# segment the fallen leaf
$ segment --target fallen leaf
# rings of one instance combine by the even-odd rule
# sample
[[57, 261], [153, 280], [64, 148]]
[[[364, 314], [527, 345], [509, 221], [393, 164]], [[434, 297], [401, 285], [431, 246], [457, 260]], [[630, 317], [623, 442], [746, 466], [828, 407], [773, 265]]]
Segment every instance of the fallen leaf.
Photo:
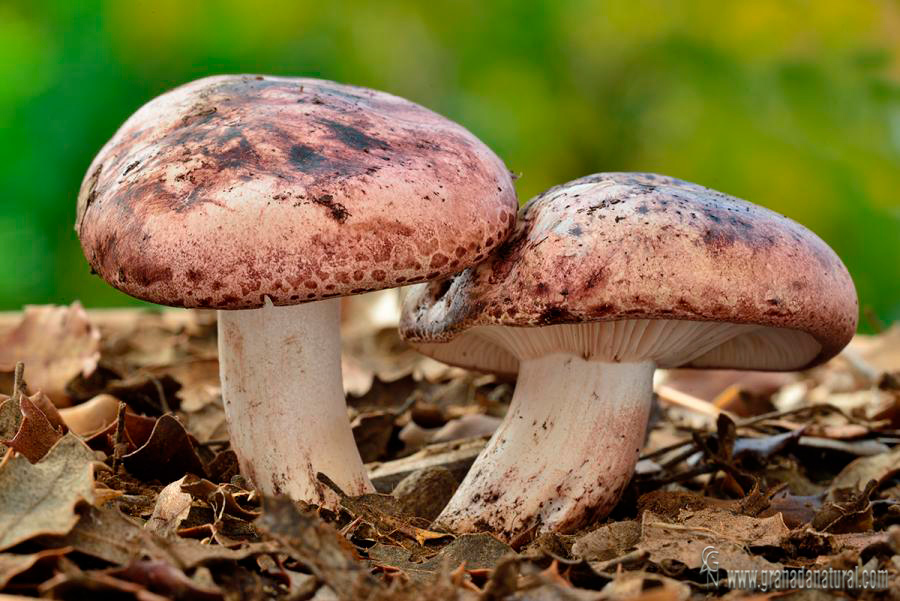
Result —
[[327, 584], [343, 599], [366, 598], [379, 588], [377, 583], [364, 567], [353, 548], [334, 527], [321, 521], [315, 514], [301, 512], [288, 498], [275, 498], [265, 497], [263, 514], [256, 524], [258, 528], [284, 545], [284, 551], [305, 565], [322, 581]]
[[171, 415], [163, 415], [157, 421], [147, 442], [135, 451], [122, 458], [123, 465], [132, 474], [144, 480], [158, 480], [164, 482], [170, 482], [190, 473], [201, 476], [206, 476], [205, 468], [197, 455], [190, 437], [179, 420]]
[[492, 569], [503, 559], [517, 556], [512, 547], [487, 533], [462, 534], [430, 558], [421, 562], [410, 561], [410, 552], [401, 547], [379, 544], [369, 550], [370, 559], [377, 565], [394, 567], [408, 572], [433, 573], [444, 567], [452, 570], [464, 564], [467, 570]]
[[96, 369], [100, 356], [100, 332], [91, 322], [78, 301], [69, 306], [30, 306], [25, 308], [23, 317], [18, 326], [0, 339], [0, 371], [12, 372], [17, 361], [25, 363], [29, 373], [28, 379], [29, 391], [43, 390], [57, 406], [68, 406], [70, 398], [66, 391], [66, 384], [77, 376], [87, 377]]
[[739, 438], [735, 441], [732, 452], [733, 457], [741, 462], [752, 461], [759, 465], [764, 465], [769, 458], [795, 445], [803, 433], [803, 428], [775, 435], [754, 438], [744, 437]]
[[[32, 463], [39, 461], [57, 442], [62, 437], [62, 433], [54, 427], [43, 412], [36, 407], [31, 397], [23, 396], [19, 398], [19, 405], [22, 416], [18, 431], [13, 438], [2, 442], [22, 455]], [[41, 395], [38, 392], [35, 396]]]
[[190, 494], [183, 492], [181, 488], [186, 477], [182, 477], [166, 486], [159, 494], [152, 514], [143, 527], [148, 531], [166, 537], [171, 537], [178, 529], [181, 523], [187, 516], [191, 508], [192, 498]]
[[13, 457], [0, 471], [0, 550], [7, 549], [19, 543], [40, 535], [64, 535], [74, 527], [78, 520], [75, 507], [84, 502], [92, 502], [94, 497], [93, 488], [93, 452], [73, 434], [69, 433], [60, 439], [41, 461], [31, 465], [25, 457]]
[[30, 554], [0, 553], [0, 590], [5, 589], [11, 580], [17, 576], [26, 572], [39, 563], [50, 563], [72, 551], [70, 547], [50, 549]]
[[642, 516], [641, 537], [638, 550], [648, 554], [650, 561], [659, 565], [668, 562], [677, 561], [691, 569], [699, 569], [702, 564], [703, 550], [711, 545], [716, 549], [720, 566], [724, 569], [780, 569], [781, 566], [749, 552], [748, 546], [778, 545], [789, 532], [779, 515], [762, 519], [743, 516], [720, 510], [705, 509], [699, 512], [684, 512], [682, 523], [668, 521], [649, 512], [644, 512]]
[[851, 462], [835, 477], [830, 486], [829, 493], [833, 497], [833, 491], [842, 488], [854, 487], [861, 490], [869, 480], [874, 480], [879, 484], [895, 474], [900, 473], [900, 445], [890, 452], [859, 458]]
[[105, 572], [116, 578], [139, 584], [151, 591], [170, 598], [187, 599], [202, 601], [217, 601], [223, 599], [222, 591], [217, 587], [211, 587], [199, 586], [181, 571], [166, 561], [156, 560], [135, 560], [125, 567]]
[[100, 394], [85, 402], [69, 407], [64, 408], [59, 411], [62, 420], [69, 429], [81, 436], [88, 436], [114, 423], [116, 419], [120, 399], [108, 394]]
[[[132, 452], [147, 443], [156, 425], [157, 419], [139, 415], [126, 411], [125, 416], [124, 442]], [[112, 454], [114, 450], [116, 427], [116, 423], [111, 423], [107, 428], [93, 434], [85, 441], [90, 448]]]
[[368, 463], [379, 460], [385, 456], [393, 433], [395, 416], [392, 412], [384, 411], [376, 411], [361, 414], [355, 417], [351, 424], [353, 436], [363, 462]]
[[625, 554], [639, 543], [641, 531], [641, 527], [638, 521], [628, 520], [606, 524], [578, 538], [571, 548], [573, 556], [589, 561], [606, 561]]
[[115, 565], [123, 565], [143, 555], [147, 537], [142, 527], [117, 510], [109, 507], [93, 507], [83, 514], [75, 527], [62, 539], [62, 543], [86, 555], [97, 558]]

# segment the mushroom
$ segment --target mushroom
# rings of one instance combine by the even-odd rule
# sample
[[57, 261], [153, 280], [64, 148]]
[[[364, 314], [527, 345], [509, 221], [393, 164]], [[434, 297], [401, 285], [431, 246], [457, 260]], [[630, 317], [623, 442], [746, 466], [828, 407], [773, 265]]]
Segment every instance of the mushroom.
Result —
[[138, 298], [165, 305], [217, 309], [222, 387], [232, 444], [244, 474], [264, 493], [284, 493], [300, 500], [333, 506], [338, 498], [315, 479], [323, 471], [351, 496], [372, 490], [349, 427], [341, 382], [339, 317], [341, 297], [446, 276], [480, 261], [512, 231], [517, 203], [509, 172], [495, 154], [463, 127], [409, 101], [382, 92], [315, 79], [253, 76], [216, 76], [195, 81], [155, 98], [130, 117], [93, 160], [78, 196], [76, 229], [91, 270], [121, 291]]
[[422, 352], [447, 363], [478, 370], [519, 375], [509, 412], [436, 522], [455, 532], [489, 529], [511, 542], [541, 531], [570, 532], [612, 510], [630, 478], [645, 437], [655, 369], [679, 366], [765, 370], [797, 370], [817, 364], [835, 355], [851, 339], [857, 324], [857, 298], [851, 278], [836, 254], [808, 229], [772, 211], [698, 185], [661, 175], [632, 173], [600, 173], [560, 185], [531, 200], [520, 211], [515, 233], [488, 260], [451, 278], [412, 287], [404, 305], [400, 334]]

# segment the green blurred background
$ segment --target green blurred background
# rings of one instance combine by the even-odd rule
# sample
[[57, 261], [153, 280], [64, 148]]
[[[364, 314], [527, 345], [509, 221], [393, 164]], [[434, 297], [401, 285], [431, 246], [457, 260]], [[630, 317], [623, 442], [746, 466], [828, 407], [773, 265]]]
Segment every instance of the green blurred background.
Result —
[[386, 90], [419, 102], [464, 124], [496, 150], [512, 170], [523, 174], [517, 185], [523, 200], [556, 183], [601, 170], [651, 170], [695, 181], [773, 208], [812, 228], [841, 255], [855, 279], [863, 308], [887, 323], [900, 318], [900, 3], [856, 0], [654, 1], [521, 1], [282, 2], [157, 0], [122, 2], [0, 2], [0, 192], [0, 309], [80, 298], [87, 307], [135, 303], [89, 274], [72, 228], [77, 190], [93, 155], [135, 108], [169, 88], [206, 74], [239, 72], [317, 76]]

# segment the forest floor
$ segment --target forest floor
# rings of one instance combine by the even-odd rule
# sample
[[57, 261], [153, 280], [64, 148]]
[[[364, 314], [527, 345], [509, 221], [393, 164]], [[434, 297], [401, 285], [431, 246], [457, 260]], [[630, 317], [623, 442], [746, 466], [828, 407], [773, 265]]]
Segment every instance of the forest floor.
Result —
[[[571, 535], [545, 534], [509, 545], [486, 532], [455, 536], [431, 529], [431, 523], [502, 418], [515, 383], [438, 364], [409, 349], [396, 334], [395, 296], [365, 296], [346, 301], [343, 368], [353, 432], [379, 494], [344, 499], [337, 512], [259, 496], [238, 473], [236, 457], [229, 447], [218, 379], [215, 314], [210, 312], [126, 310], [85, 311], [80, 307], [30, 307], [24, 313], [0, 315], [0, 393], [0, 447], [0, 600], [18, 596], [69, 599], [499, 599], [677, 601], [694, 598], [900, 599], [900, 324], [872, 336], [858, 336], [842, 354], [822, 367], [799, 373], [779, 373], [672, 370], [658, 374], [649, 434], [634, 478], [612, 514]], [[833, 585], [831, 590], [806, 590], [802, 570], [882, 571], [889, 589], [877, 591]], [[739, 570], [758, 570], [755, 591], [728, 581]]]

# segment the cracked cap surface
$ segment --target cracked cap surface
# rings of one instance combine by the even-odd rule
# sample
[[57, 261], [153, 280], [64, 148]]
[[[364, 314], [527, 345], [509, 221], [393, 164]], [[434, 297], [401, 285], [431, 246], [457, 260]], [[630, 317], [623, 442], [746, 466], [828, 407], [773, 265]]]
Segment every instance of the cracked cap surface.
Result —
[[259, 308], [267, 295], [278, 306], [404, 285], [451, 274], [479, 261], [511, 233], [518, 205], [511, 177], [501, 159], [462, 126], [407, 100], [382, 92], [315, 79], [250, 76], [217, 76], [194, 81], [153, 99], [128, 119], [93, 160], [78, 195], [76, 228], [85, 255], [94, 271], [115, 287], [132, 296], [164, 305], [226, 309]]
[[[819, 346], [798, 365], [775, 365], [780, 369], [795, 369], [825, 361], [842, 350], [855, 332], [858, 316], [857, 296], [849, 273], [835, 253], [811, 231], [780, 214], [710, 189], [666, 176], [641, 173], [599, 173], [558, 186], [530, 200], [520, 211], [515, 233], [488, 260], [449, 279], [416, 286], [406, 299], [400, 333], [427, 354], [474, 327], [495, 325], [521, 327], [637, 319], [686, 320], [767, 326], [751, 340], [741, 335], [689, 366], [770, 369], [772, 361], [754, 360], [754, 354], [775, 343], [789, 354], [792, 332], [810, 336]], [[443, 350], [439, 359], [478, 369], [477, 365], [466, 364], [454, 350]]]

